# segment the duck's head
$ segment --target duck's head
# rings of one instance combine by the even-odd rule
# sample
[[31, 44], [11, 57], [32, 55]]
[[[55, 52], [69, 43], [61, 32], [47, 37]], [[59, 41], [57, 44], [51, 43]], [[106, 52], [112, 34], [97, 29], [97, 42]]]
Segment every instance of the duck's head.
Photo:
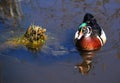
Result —
[[94, 19], [95, 22], [97, 20], [95, 20], [93, 15], [89, 13], [86, 13], [84, 17], [83, 22], [91, 23]]
[[90, 25], [89, 27], [87, 23], [83, 23], [79, 26], [78, 31], [77, 35], [76, 33], [76, 38], [79, 39], [83, 36], [87, 37], [91, 35], [92, 31], [92, 29]]

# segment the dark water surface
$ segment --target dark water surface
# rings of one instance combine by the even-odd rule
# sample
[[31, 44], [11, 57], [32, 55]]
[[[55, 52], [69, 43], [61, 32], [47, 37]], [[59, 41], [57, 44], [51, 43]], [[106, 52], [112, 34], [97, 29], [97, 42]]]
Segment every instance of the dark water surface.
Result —
[[[13, 13], [9, 14], [4, 12], [5, 5], [0, 5], [1, 10], [0, 13], [0, 69], [0, 83], [120, 83], [120, 0], [20, 0], [15, 2], [17, 6], [16, 5], [16, 10], [14, 9]], [[77, 28], [82, 21], [83, 17], [86, 12], [92, 13], [95, 17], [97, 20], [99, 24], [103, 28], [106, 33], [107, 37], [107, 42], [105, 46], [97, 53], [93, 60], [93, 66], [89, 73], [87, 75], [83, 75], [77, 71], [79, 70], [74, 68], [75, 65], [80, 63], [82, 62], [82, 58], [79, 54], [79, 53], [76, 49], [73, 42], [74, 34], [77, 29]], [[46, 43], [38, 53], [34, 53], [28, 50], [23, 46], [20, 46], [16, 47], [6, 44], [6, 40], [13, 38], [18, 37], [24, 33], [30, 24], [41, 25], [41, 26], [46, 28], [47, 30], [48, 39]]]

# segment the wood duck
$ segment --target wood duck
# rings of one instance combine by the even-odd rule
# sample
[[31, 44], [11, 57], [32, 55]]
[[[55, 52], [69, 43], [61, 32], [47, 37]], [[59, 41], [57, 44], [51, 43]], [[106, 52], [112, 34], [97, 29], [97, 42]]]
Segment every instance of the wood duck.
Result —
[[106, 42], [106, 36], [104, 31], [103, 30], [98, 24], [96, 20], [92, 14], [88, 13], [86, 13], [83, 20], [83, 23], [81, 23], [78, 29], [75, 34], [75, 39], [74, 37], [75, 41], [75, 44], [78, 50], [91, 51], [100, 49]]

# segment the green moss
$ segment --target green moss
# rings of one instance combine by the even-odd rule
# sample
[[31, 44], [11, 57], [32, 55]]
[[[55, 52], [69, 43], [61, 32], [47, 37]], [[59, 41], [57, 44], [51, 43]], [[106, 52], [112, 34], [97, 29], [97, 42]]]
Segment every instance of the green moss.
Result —
[[45, 42], [47, 38], [46, 34], [45, 36], [46, 29], [43, 29], [43, 28], [39, 26], [32, 25], [29, 27], [28, 28], [25, 34], [18, 38], [15, 38], [8, 41], [8, 45], [9, 44], [14, 46], [23, 45], [29, 49], [36, 50], [40, 49], [45, 43]]

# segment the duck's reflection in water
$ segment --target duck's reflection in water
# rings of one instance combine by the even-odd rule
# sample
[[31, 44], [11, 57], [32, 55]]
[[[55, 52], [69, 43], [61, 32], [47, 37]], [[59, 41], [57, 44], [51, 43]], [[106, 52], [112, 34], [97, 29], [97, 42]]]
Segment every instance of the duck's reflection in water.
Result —
[[75, 65], [75, 68], [78, 68], [80, 73], [84, 75], [87, 75], [93, 66], [92, 65], [93, 59], [96, 53], [96, 51], [90, 51], [88, 52], [84, 51], [80, 51], [80, 57], [81, 55], [83, 59], [82, 63], [77, 63], [79, 64]]

